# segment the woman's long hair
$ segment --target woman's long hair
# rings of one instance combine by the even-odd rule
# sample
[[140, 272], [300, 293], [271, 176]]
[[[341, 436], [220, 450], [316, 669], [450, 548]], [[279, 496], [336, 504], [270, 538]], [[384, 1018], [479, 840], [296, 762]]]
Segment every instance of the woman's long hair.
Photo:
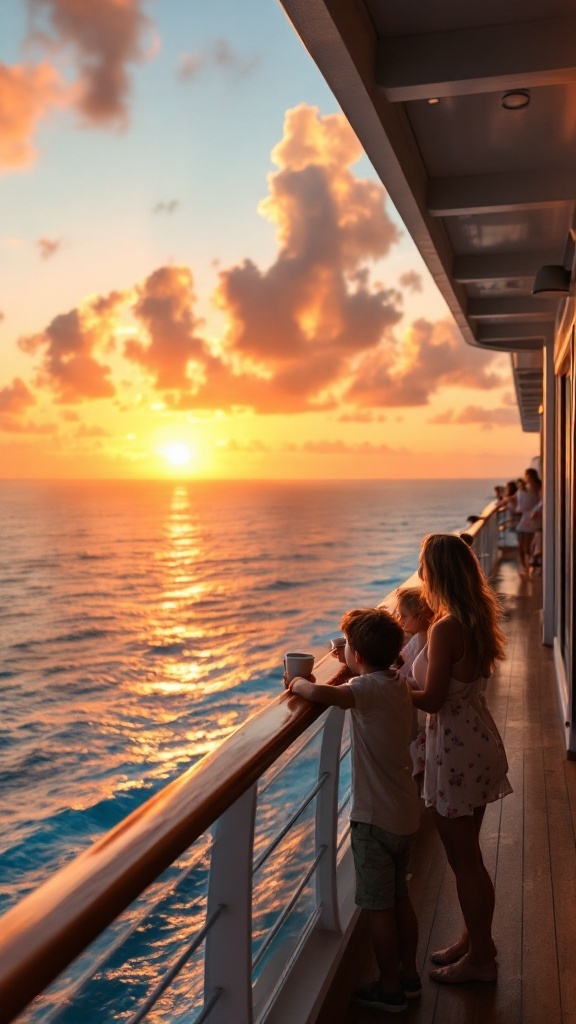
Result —
[[459, 536], [448, 534], [431, 534], [424, 538], [422, 545], [422, 560], [425, 570], [424, 584], [427, 600], [437, 619], [446, 613], [450, 614], [468, 630], [467, 647], [474, 654], [483, 677], [490, 675], [497, 660], [502, 660], [507, 640], [499, 624], [500, 611], [497, 599], [489, 585], [474, 552]]
[[528, 468], [525, 472], [525, 477], [530, 489], [531, 490], [538, 494], [542, 491], [542, 482], [537, 472], [534, 468]]

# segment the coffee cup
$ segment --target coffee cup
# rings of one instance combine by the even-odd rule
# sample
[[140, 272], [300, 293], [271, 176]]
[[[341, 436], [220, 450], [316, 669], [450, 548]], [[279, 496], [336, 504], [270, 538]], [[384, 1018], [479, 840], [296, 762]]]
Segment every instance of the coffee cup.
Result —
[[295, 652], [287, 652], [284, 657], [284, 666], [287, 683], [297, 676], [308, 677], [312, 674], [314, 665], [314, 655], [310, 654]]
[[341, 635], [333, 638], [330, 641], [330, 649], [333, 656], [339, 660], [342, 664], [346, 664], [345, 655], [346, 637]]

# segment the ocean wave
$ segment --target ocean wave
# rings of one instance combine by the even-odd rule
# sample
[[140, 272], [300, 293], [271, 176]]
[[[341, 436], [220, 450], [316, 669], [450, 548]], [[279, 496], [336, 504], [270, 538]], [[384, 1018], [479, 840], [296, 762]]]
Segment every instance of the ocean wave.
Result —
[[281, 591], [303, 586], [308, 581], [301, 580], [295, 581], [283, 579], [277, 579], [256, 588], [261, 591]]
[[190, 641], [184, 640], [182, 641], [174, 642], [163, 644], [150, 644], [145, 652], [147, 656], [168, 655], [182, 654]]

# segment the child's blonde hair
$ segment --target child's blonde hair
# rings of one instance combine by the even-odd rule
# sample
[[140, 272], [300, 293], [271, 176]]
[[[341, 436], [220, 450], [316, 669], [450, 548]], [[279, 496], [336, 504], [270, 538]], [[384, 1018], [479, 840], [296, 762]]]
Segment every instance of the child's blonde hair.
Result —
[[431, 618], [433, 613], [426, 601], [424, 595], [423, 588], [419, 587], [399, 587], [396, 592], [397, 604], [397, 608], [402, 603], [413, 617], [429, 616]]

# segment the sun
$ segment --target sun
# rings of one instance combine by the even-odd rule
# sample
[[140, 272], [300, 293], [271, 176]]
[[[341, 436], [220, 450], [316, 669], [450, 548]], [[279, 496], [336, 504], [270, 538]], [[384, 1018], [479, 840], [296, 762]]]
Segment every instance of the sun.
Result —
[[182, 468], [188, 465], [192, 461], [194, 453], [190, 445], [183, 442], [175, 441], [164, 444], [159, 450], [164, 459], [174, 468]]

